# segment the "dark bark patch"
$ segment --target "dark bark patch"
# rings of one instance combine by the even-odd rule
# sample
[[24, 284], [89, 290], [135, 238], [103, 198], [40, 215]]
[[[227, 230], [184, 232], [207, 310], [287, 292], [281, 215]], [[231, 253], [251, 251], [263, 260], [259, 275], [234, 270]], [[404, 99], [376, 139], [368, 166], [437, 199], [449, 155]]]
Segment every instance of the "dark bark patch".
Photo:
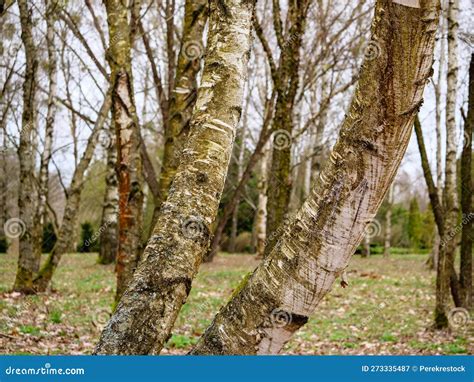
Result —
[[196, 179], [197, 183], [204, 184], [202, 183], [207, 183], [208, 179], [208, 178], [207, 174], [200, 172], [199, 171], [196, 175]]

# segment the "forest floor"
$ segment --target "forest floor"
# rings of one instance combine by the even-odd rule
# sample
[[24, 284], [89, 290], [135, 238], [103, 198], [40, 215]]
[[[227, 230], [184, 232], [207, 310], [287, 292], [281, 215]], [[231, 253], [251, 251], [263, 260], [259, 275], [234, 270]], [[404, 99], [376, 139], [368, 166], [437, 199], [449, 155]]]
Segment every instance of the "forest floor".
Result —
[[[463, 326], [440, 332], [430, 330], [435, 300], [434, 295], [435, 273], [426, 269], [425, 263], [426, 255], [393, 255], [387, 260], [378, 255], [365, 260], [358, 256], [354, 257], [348, 270], [349, 286], [345, 289], [336, 284], [330, 294], [324, 299], [307, 325], [303, 327], [285, 347], [284, 354], [474, 354], [474, 335], [473, 320]], [[53, 280], [53, 291], [46, 294], [25, 297], [9, 291], [13, 283], [16, 266], [15, 256], [0, 254], [0, 353], [19, 354], [91, 354], [101, 329], [109, 317], [113, 300], [115, 278], [112, 266], [96, 265], [96, 254], [72, 254], [65, 256]], [[204, 264], [194, 284], [188, 301], [182, 309], [172, 336], [162, 354], [183, 354], [189, 351], [209, 324], [217, 311], [227, 301], [242, 278], [258, 264], [254, 256], [220, 254], [212, 264]]]

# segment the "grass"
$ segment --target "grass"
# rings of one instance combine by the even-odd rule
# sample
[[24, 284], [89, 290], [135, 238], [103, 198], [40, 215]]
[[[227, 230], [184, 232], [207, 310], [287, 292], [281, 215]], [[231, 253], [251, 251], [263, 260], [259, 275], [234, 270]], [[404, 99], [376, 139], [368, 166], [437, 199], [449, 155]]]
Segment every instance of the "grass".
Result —
[[[285, 346], [284, 353], [295, 354], [473, 354], [474, 332], [472, 326], [437, 332], [430, 329], [434, 304], [434, 291], [435, 273], [425, 268], [426, 255], [393, 255], [387, 260], [377, 255], [364, 260], [358, 256], [354, 257], [348, 270], [349, 287], [342, 289], [337, 282], [331, 292], [321, 303], [309, 322]], [[0, 347], [3, 353], [16, 354], [88, 354], [92, 352], [101, 330], [110, 315], [113, 301], [115, 277], [112, 266], [97, 265], [95, 254], [70, 254], [65, 256], [53, 280], [53, 292], [36, 296], [23, 296], [9, 291], [13, 283], [16, 266], [16, 257], [0, 253], [0, 334]], [[189, 297], [178, 317], [174, 331], [163, 352], [167, 354], [182, 354], [188, 352], [198, 340], [222, 305], [226, 303], [239, 284], [258, 263], [253, 256], [220, 254], [213, 263], [202, 266]]]

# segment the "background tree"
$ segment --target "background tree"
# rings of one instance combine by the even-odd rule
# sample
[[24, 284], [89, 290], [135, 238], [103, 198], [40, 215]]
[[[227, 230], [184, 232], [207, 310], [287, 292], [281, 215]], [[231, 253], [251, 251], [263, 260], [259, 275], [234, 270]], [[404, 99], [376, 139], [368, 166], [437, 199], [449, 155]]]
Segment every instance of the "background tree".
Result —
[[[140, 153], [140, 137], [139, 126], [134, 97], [132, 68], [131, 63], [131, 36], [128, 18], [129, 10], [122, 0], [111, 0], [105, 2], [109, 32], [109, 47], [107, 57], [111, 70], [110, 81], [112, 92], [112, 117], [116, 132], [116, 141], [118, 154], [117, 163], [119, 198], [119, 220], [118, 247], [116, 263], [117, 282], [116, 301], [119, 300], [129, 282], [138, 263], [141, 251], [142, 209], [143, 205], [143, 186], [142, 163]], [[136, 2], [131, 7], [137, 7]]]
[[20, 165], [20, 184], [18, 197], [19, 217], [24, 233], [20, 237], [20, 246], [17, 272], [14, 286], [14, 290], [31, 294], [33, 286], [33, 275], [37, 272], [39, 265], [39, 259], [35, 256], [32, 238], [33, 229], [34, 183], [34, 158], [33, 149], [36, 130], [36, 103], [37, 75], [39, 63], [38, 56], [32, 30], [31, 11], [27, 0], [19, 0], [18, 5], [20, 10], [21, 32], [22, 41], [25, 49], [25, 77], [23, 87], [23, 100], [22, 123], [18, 153]]

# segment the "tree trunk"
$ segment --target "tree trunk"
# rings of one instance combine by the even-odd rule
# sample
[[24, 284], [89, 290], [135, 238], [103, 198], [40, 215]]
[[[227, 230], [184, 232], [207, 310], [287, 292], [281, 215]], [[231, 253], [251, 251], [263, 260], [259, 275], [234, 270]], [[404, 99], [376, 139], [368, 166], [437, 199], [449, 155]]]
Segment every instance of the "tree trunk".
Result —
[[47, 111], [45, 131], [45, 137], [43, 151], [41, 155], [38, 184], [38, 203], [34, 223], [33, 240], [34, 254], [36, 261], [35, 275], [39, 270], [41, 261], [43, 238], [43, 229], [47, 215], [47, 204], [49, 180], [49, 165], [52, 154], [53, 139], [55, 118], [57, 108], [55, 99], [57, 86], [57, 65], [54, 36], [54, 29], [55, 15], [57, 4], [53, 0], [47, 3], [46, 17], [47, 31], [46, 35], [48, 56], [48, 73], [49, 85]]
[[25, 79], [23, 85], [23, 101], [22, 124], [18, 153], [20, 168], [20, 182], [18, 200], [20, 229], [23, 233], [19, 238], [19, 255], [17, 272], [13, 288], [16, 292], [33, 293], [33, 276], [38, 267], [38, 260], [35, 256], [32, 239], [34, 227], [34, 203], [33, 199], [34, 167], [33, 136], [36, 132], [36, 105], [35, 98], [37, 83], [37, 73], [39, 63], [35, 43], [33, 39], [31, 10], [29, 9], [27, 0], [19, 0], [18, 5], [20, 10], [21, 36], [25, 51]]
[[256, 233], [257, 239], [256, 250], [256, 254], [259, 258], [263, 258], [264, 254], [266, 239], [266, 228], [267, 206], [267, 191], [268, 169], [268, 158], [269, 152], [264, 147], [264, 152], [261, 161], [260, 166], [260, 170], [258, 188], [259, 193], [258, 196], [258, 204], [256, 220]]
[[383, 257], [387, 258], [390, 256], [391, 240], [391, 224], [392, 212], [394, 192], [394, 183], [392, 183], [389, 189], [388, 196], [387, 205], [388, 203], [387, 210], [385, 216], [384, 247]]
[[270, 137], [269, 126], [271, 122], [271, 117], [273, 113], [274, 95], [267, 101], [265, 109], [265, 116], [263, 125], [254, 151], [249, 159], [245, 170], [237, 186], [229, 199], [222, 212], [221, 216], [218, 220], [217, 225], [214, 231], [214, 237], [212, 238], [210, 248], [204, 260], [206, 262], [211, 262], [218, 251], [221, 240], [228, 220], [231, 216], [238, 203], [247, 183], [251, 177], [254, 168], [262, 156], [264, 148]]
[[457, 287], [453, 284], [452, 275], [454, 267], [455, 252], [457, 245], [457, 236], [453, 230], [457, 225], [459, 209], [458, 205], [456, 172], [457, 160], [456, 122], [455, 117], [456, 111], [457, 77], [458, 70], [457, 53], [458, 14], [459, 10], [458, 0], [449, 0], [448, 7], [448, 59], [447, 63], [448, 69], [448, 81], [446, 98], [446, 151], [445, 174], [445, 184], [443, 196], [444, 214], [444, 222], [445, 226], [444, 233], [441, 237], [441, 247], [439, 253], [439, 258], [437, 272], [436, 292], [435, 325], [436, 328], [443, 328], [448, 326], [448, 317], [450, 288], [452, 291]]
[[[439, 29], [440, 46], [439, 61], [437, 82], [435, 86], [436, 116], [436, 184], [439, 200], [442, 201], [443, 176], [442, 155], [442, 126], [441, 122], [442, 114], [442, 105], [441, 98], [442, 82], [445, 64], [445, 50], [446, 40], [444, 35], [445, 31], [445, 17], [443, 9], [443, 0], [441, 3], [440, 30]], [[432, 253], [428, 262], [429, 269], [437, 269], [439, 255], [440, 235], [437, 226], [435, 229], [435, 237], [432, 249]]]
[[252, 19], [255, 3], [249, 1], [226, 0], [210, 2], [210, 22], [205, 67], [190, 127], [189, 137], [168, 197], [161, 210], [154, 232], [148, 243], [142, 259], [131, 283], [121, 299], [114, 314], [103, 332], [95, 354], [138, 354], [159, 353], [168, 338], [181, 307], [184, 303], [191, 288], [191, 284], [209, 244], [212, 223], [215, 219], [224, 185], [236, 130], [240, 117], [250, 48]]
[[35, 292], [44, 292], [48, 287], [56, 269], [63, 255], [71, 248], [74, 238], [74, 230], [80, 202], [80, 198], [83, 186], [84, 178], [85, 173], [92, 159], [98, 136], [104, 124], [111, 107], [111, 89], [109, 89], [100, 110], [92, 132], [89, 138], [84, 152], [74, 172], [69, 189], [66, 196], [66, 205], [62, 223], [59, 229], [57, 242], [35, 279], [33, 285]]
[[306, 323], [318, 304], [330, 290], [336, 278], [342, 274], [355, 250], [362, 240], [365, 228], [375, 215], [394, 177], [409, 141], [414, 117], [421, 104], [423, 91], [432, 65], [435, 32], [437, 28], [439, 2], [435, 0], [420, 1], [422, 9], [403, 6], [387, 0], [379, 0], [376, 5], [372, 31], [372, 43], [378, 46], [380, 55], [374, 59], [366, 58], [361, 71], [355, 95], [333, 151], [311, 193], [294, 219], [286, 226], [277, 244], [260, 266], [237, 289], [227, 306], [221, 309], [191, 354], [256, 354], [278, 353], [294, 332]]
[[[268, 189], [267, 230], [267, 242], [265, 250], [265, 256], [270, 253], [279, 236], [274, 234], [287, 215], [292, 185], [291, 180], [291, 156], [293, 121], [293, 108], [299, 83], [300, 51], [302, 44], [306, 21], [307, 11], [311, 0], [307, 0], [299, 2], [289, 2], [288, 17], [290, 26], [286, 35], [284, 44], [280, 45], [281, 53], [278, 81], [274, 85], [277, 92], [277, 97], [273, 122], [274, 133], [271, 166]], [[273, 18], [281, 18], [280, 12], [274, 11]]]
[[472, 193], [474, 193], [472, 175], [472, 158], [473, 154], [472, 147], [472, 140], [474, 125], [474, 54], [471, 54], [469, 73], [469, 88], [468, 111], [467, 119], [464, 124], [464, 135], [463, 148], [461, 160], [461, 205], [463, 216], [463, 222], [461, 244], [461, 254], [460, 277], [459, 281], [460, 289], [461, 306], [466, 309], [472, 309], [472, 246], [474, 235], [473, 220], [474, 222], [474, 213]]
[[367, 258], [370, 256], [370, 238], [368, 234], [365, 234], [363, 241], [362, 256], [362, 257]]
[[201, 67], [201, 59], [204, 53], [204, 49], [202, 41], [204, 29], [207, 21], [207, 0], [186, 0], [182, 42], [176, 69], [176, 77], [174, 81], [174, 89], [170, 95], [169, 110], [169, 119], [166, 124], [165, 133], [165, 145], [160, 177], [160, 199], [156, 201], [150, 231], [150, 237], [156, 223], [161, 205], [167, 198], [170, 186], [177, 170], [190, 128], [190, 122], [197, 95], [197, 77]]
[[[246, 136], [247, 121], [246, 119], [247, 111], [243, 118], [242, 126], [240, 131], [239, 148], [237, 162], [237, 185], [243, 176], [244, 168], [245, 140]], [[231, 234], [229, 240], [229, 253], [235, 253], [235, 249], [237, 236], [238, 226], [238, 216], [239, 210], [240, 198], [239, 198], [233, 211], [231, 229]]]
[[108, 130], [106, 135], [107, 139], [105, 140], [107, 153], [107, 173], [105, 179], [106, 183], [103, 206], [100, 233], [100, 247], [98, 259], [98, 264], [110, 264], [115, 262], [118, 246], [118, 210], [119, 202], [117, 173], [116, 170], [117, 156], [116, 145], [115, 128], [111, 125]]
[[115, 299], [117, 303], [131, 279], [138, 263], [141, 251], [142, 214], [143, 198], [143, 185], [142, 164], [140, 152], [140, 136], [138, 120], [134, 99], [132, 70], [131, 63], [131, 36], [128, 15], [129, 10], [124, 2], [120, 0], [109, 0], [105, 2], [109, 32], [109, 48], [107, 57], [111, 70], [110, 82], [112, 90], [112, 117], [116, 132], [116, 142], [118, 155], [117, 162], [117, 171], [119, 198], [118, 248], [116, 259], [117, 286]]

